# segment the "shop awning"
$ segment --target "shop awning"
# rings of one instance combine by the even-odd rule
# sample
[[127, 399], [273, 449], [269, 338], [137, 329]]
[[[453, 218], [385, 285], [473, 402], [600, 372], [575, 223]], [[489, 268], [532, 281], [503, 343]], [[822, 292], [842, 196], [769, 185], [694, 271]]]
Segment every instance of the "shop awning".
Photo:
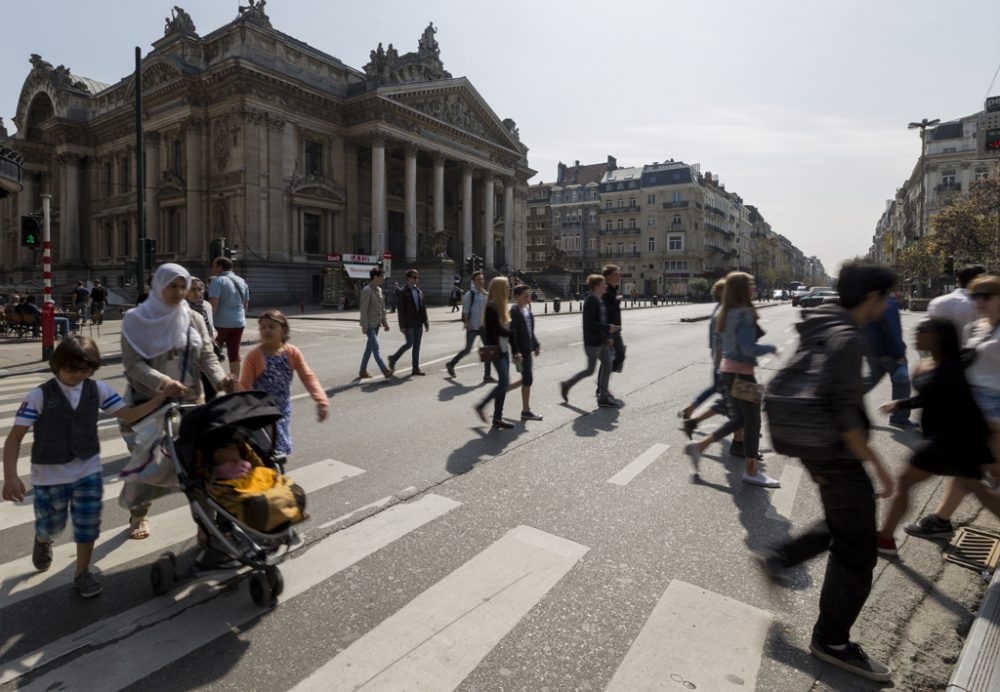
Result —
[[345, 262], [344, 267], [350, 279], [370, 279], [370, 274], [371, 270], [375, 265], [354, 264], [346, 263]]

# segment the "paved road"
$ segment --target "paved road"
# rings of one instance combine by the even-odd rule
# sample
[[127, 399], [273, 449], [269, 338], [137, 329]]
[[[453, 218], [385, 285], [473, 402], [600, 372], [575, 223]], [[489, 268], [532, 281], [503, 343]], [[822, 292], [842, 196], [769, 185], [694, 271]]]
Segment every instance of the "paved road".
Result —
[[[435, 324], [425, 337], [420, 361], [427, 377], [408, 377], [407, 354], [394, 381], [355, 381], [363, 342], [359, 327], [347, 322], [295, 322], [293, 338], [333, 396], [331, 421], [317, 425], [301, 386], [295, 386], [291, 472], [309, 491], [311, 520], [301, 528], [305, 543], [284, 561], [285, 594], [272, 612], [252, 606], [244, 581], [208, 576], [156, 599], [149, 588], [149, 567], [162, 550], [190, 551], [195, 527], [180, 496], [155, 503], [151, 539], [125, 540], [126, 513], [115, 502], [123, 453], [110, 420], [102, 424], [107, 474], [104, 524], [96, 561], [106, 593], [82, 603], [69, 590], [72, 547], [64, 537], [51, 571], [39, 576], [30, 568], [31, 506], [0, 504], [0, 683], [32, 689], [213, 689], [640, 690], [808, 690], [868, 688], [804, 654], [815, 613], [823, 560], [795, 573], [791, 589], [772, 594], [754, 569], [748, 553], [818, 519], [816, 492], [798, 463], [769, 453], [766, 468], [784, 484], [774, 492], [741, 483], [742, 464], [717, 445], [703, 463], [701, 483], [693, 483], [674, 413], [708, 382], [706, 323], [680, 323], [680, 318], [705, 312], [700, 305], [626, 312], [624, 337], [629, 347], [625, 373], [612, 379], [612, 390], [627, 403], [621, 410], [596, 409], [592, 381], [580, 383], [563, 405], [556, 385], [584, 364], [578, 313], [537, 321], [544, 352], [537, 362], [533, 409], [546, 419], [497, 432], [480, 425], [471, 407], [485, 392], [479, 364], [468, 358], [450, 381], [442, 369], [462, 339], [459, 324]], [[877, 655], [900, 655], [899, 632], [916, 609], [909, 599], [886, 600], [875, 619], [863, 622], [857, 636]], [[761, 311], [768, 341], [792, 350], [797, 311], [783, 305]], [[8, 429], [21, 394], [43, 378], [30, 375], [0, 380], [0, 430]], [[940, 575], [918, 576], [880, 562], [878, 591], [894, 595], [906, 581], [924, 591]], [[899, 466], [913, 437], [879, 426], [875, 446]], [[939, 486], [930, 483], [915, 494], [911, 512], [921, 511]], [[924, 555], [934, 544], [908, 540], [903, 555]], [[385, 356], [401, 341], [395, 329], [382, 338]], [[507, 415], [515, 418], [521, 405], [517, 393], [508, 397]], [[100, 374], [121, 390], [115, 366]], [[868, 403], [888, 398], [885, 382]]]

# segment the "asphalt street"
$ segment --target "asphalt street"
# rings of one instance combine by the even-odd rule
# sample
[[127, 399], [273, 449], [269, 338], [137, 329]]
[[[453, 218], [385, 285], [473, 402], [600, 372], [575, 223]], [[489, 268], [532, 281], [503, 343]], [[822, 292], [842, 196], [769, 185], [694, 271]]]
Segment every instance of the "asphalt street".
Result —
[[[245, 582], [222, 573], [179, 585], [167, 596], [154, 597], [149, 584], [150, 566], [164, 549], [191, 555], [195, 528], [181, 495], [156, 501], [149, 540], [126, 540], [127, 513], [115, 502], [121, 485], [114, 477], [125, 461], [113, 423], [102, 423], [106, 477], [103, 529], [94, 558], [105, 594], [86, 603], [71, 593], [71, 537], [63, 535], [52, 570], [37, 576], [30, 565], [31, 507], [0, 503], [0, 683], [3, 689], [185, 690], [189, 689], [572, 690], [747, 690], [876, 689], [813, 659], [806, 653], [825, 562], [821, 559], [791, 574], [791, 589], [771, 590], [755, 568], [749, 552], [801, 530], [820, 518], [816, 489], [797, 462], [771, 453], [764, 436], [765, 470], [782, 481], [781, 490], [766, 490], [741, 483], [742, 461], [729, 456], [725, 443], [710, 448], [696, 482], [681, 451], [686, 441], [675, 413], [710, 381], [706, 322], [683, 323], [680, 318], [706, 314], [703, 305], [625, 311], [623, 335], [628, 348], [625, 371], [612, 377], [612, 390], [626, 405], [620, 409], [597, 409], [593, 379], [582, 381], [562, 403], [557, 384], [584, 365], [579, 313], [540, 318], [532, 408], [544, 421], [520, 422], [520, 392], [509, 393], [505, 413], [516, 428], [496, 431], [481, 424], [472, 407], [489, 391], [473, 353], [450, 379], [443, 366], [464, 341], [460, 323], [435, 323], [423, 340], [420, 361], [426, 377], [410, 377], [408, 352], [391, 381], [356, 379], [364, 341], [359, 326], [348, 322], [294, 320], [292, 337], [331, 395], [331, 419], [317, 424], [310, 399], [296, 382], [289, 473], [308, 489], [310, 520], [300, 526], [304, 542], [284, 560], [285, 591], [274, 610], [253, 606]], [[874, 603], [854, 633], [868, 650], [915, 676], [906, 628], [929, 590], [947, 576], [975, 600], [976, 574], [944, 571], [934, 543], [910, 539], [902, 542], [902, 563], [879, 562]], [[793, 352], [798, 311], [785, 304], [761, 310], [764, 341]], [[898, 469], [918, 436], [888, 427], [876, 412], [875, 448]], [[0, 380], [0, 425], [6, 433], [21, 396], [44, 376], [28, 375]], [[941, 628], [957, 628], [968, 614], [963, 603], [945, 594]], [[915, 490], [908, 519], [924, 511], [941, 487], [936, 481]], [[383, 358], [402, 342], [394, 321], [381, 338]], [[97, 375], [122, 392], [121, 366], [108, 366]], [[868, 397], [870, 411], [890, 397], [887, 379]], [[897, 689], [924, 689], [913, 678], [896, 679]], [[779, 366], [781, 357], [763, 359], [761, 375]], [[919, 318], [905, 314], [908, 333]]]

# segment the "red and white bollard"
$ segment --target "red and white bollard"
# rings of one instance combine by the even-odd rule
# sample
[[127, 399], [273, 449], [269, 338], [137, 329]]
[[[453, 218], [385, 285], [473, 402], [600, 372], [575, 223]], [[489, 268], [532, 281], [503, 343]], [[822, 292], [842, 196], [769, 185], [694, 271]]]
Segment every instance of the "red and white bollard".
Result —
[[54, 318], [55, 307], [52, 297], [51, 250], [51, 194], [41, 193], [43, 216], [43, 286], [44, 300], [41, 308], [42, 322], [41, 326], [42, 340], [42, 360], [49, 360], [54, 350], [54, 340], [55, 335]]

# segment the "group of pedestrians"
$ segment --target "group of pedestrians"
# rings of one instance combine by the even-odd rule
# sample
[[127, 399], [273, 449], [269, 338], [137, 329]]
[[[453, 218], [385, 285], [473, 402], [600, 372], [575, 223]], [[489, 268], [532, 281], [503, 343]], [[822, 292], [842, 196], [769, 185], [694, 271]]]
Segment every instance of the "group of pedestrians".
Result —
[[[315, 402], [318, 421], [328, 418], [328, 398], [299, 350], [289, 343], [290, 331], [287, 318], [277, 310], [266, 311], [259, 318], [260, 343], [241, 360], [239, 351], [249, 298], [246, 282], [235, 274], [229, 258], [217, 258], [213, 264], [214, 277], [207, 302], [203, 299], [204, 284], [179, 264], [167, 263], [155, 269], [145, 301], [123, 315], [121, 334], [122, 359], [127, 383], [124, 397], [102, 382], [91, 379], [102, 361], [95, 341], [76, 333], [61, 339], [49, 362], [53, 378], [29, 392], [16, 413], [14, 425], [4, 444], [2, 499], [21, 502], [27, 493], [18, 473], [19, 449], [28, 430], [34, 428], [30, 471], [36, 520], [31, 562], [38, 571], [47, 571], [53, 563], [52, 541], [71, 519], [77, 554], [73, 586], [83, 599], [98, 596], [104, 589], [90, 570], [94, 543], [100, 531], [103, 490], [97, 422], [99, 410], [117, 416], [130, 449], [135, 438], [131, 425], [158, 409], [167, 399], [189, 404], [202, 401], [202, 382], [218, 391], [253, 389], [267, 392], [282, 415], [276, 426], [275, 452], [292, 453], [290, 426], [292, 377], [297, 373]], [[162, 490], [151, 486], [130, 495], [129, 538], [141, 540], [150, 536], [149, 506]], [[221, 365], [220, 356], [230, 358], [229, 372]]]

